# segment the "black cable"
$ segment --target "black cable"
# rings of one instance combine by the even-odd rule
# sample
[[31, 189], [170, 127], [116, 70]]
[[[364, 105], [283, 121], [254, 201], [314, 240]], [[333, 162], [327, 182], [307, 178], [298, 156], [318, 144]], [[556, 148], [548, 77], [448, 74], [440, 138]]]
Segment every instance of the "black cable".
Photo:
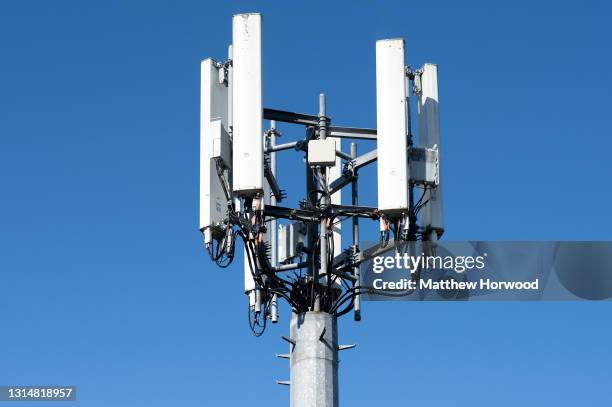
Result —
[[[266, 329], [267, 323], [268, 306], [264, 304], [264, 312], [256, 312], [254, 308], [248, 303], [248, 317], [249, 325], [254, 336], [258, 337], [262, 335]], [[260, 327], [261, 329], [257, 331], [256, 327]], [[260, 318], [256, 315], [261, 315], [261, 318]], [[264, 321], [261, 324], [260, 320]]]

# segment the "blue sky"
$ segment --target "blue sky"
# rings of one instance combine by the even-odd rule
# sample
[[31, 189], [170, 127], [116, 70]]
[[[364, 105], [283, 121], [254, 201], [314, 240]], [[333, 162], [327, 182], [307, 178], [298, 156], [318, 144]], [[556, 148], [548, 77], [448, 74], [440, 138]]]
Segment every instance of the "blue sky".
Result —
[[[259, 339], [249, 335], [240, 263], [222, 271], [213, 267], [202, 248], [198, 225], [198, 159], [199, 61], [209, 56], [223, 59], [231, 36], [231, 14], [258, 10], [264, 14], [264, 104], [269, 107], [316, 113], [318, 92], [328, 93], [328, 111], [336, 124], [375, 127], [375, 39], [406, 37], [408, 63], [418, 67], [429, 61], [439, 64], [447, 234], [448, 240], [609, 240], [612, 224], [609, 182], [611, 59], [609, 51], [611, 6], [606, 2], [405, 2], [269, 2], [19, 1], [0, 4], [0, 384], [75, 384], [79, 389], [77, 406], [213, 406], [288, 405], [288, 389], [273, 383], [289, 377], [287, 362], [272, 355], [286, 351], [287, 309], [282, 309], [281, 322]], [[350, 406], [386, 405], [473, 406], [607, 405], [611, 403], [610, 303], [411, 303], [365, 303], [363, 322], [340, 321], [341, 342], [358, 344], [357, 349], [341, 354], [341, 403]], [[301, 158], [294, 154], [281, 159], [283, 184], [303, 180]], [[363, 173], [364, 202], [375, 202], [373, 171]], [[285, 141], [302, 136], [287, 126]]]

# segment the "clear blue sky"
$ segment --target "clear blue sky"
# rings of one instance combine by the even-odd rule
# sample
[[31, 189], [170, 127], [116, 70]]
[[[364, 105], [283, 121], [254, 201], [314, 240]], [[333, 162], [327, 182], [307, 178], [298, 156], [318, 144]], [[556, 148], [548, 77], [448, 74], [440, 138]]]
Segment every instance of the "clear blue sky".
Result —
[[[288, 348], [279, 336], [287, 333], [287, 314], [260, 339], [249, 335], [240, 263], [224, 271], [214, 268], [203, 250], [198, 226], [199, 61], [209, 56], [223, 59], [231, 36], [231, 15], [238, 12], [264, 12], [264, 97], [266, 106], [315, 113], [319, 91], [327, 92], [329, 112], [337, 124], [375, 127], [374, 40], [389, 37], [406, 37], [408, 62], [416, 66], [428, 61], [439, 63], [447, 230], [446, 239], [509, 240], [610, 240], [610, 176], [611, 12], [610, 2], [528, 1], [499, 3], [487, 1], [411, 2], [282, 2], [37, 1], [2, 1], [0, 13], [0, 384], [73, 384], [79, 387], [79, 406], [287, 406], [288, 388], [275, 385], [273, 380], [289, 378], [288, 362], [272, 357]], [[564, 406], [612, 404], [610, 303], [365, 303], [362, 323], [346, 318], [339, 323], [342, 343], [358, 343], [358, 348], [341, 354], [341, 401], [344, 406], [399, 405], [442, 406]], [[284, 160], [283, 184], [302, 179], [301, 159], [295, 154]], [[364, 173], [364, 201], [374, 200], [372, 176]], [[300, 136], [287, 128], [286, 141]]]

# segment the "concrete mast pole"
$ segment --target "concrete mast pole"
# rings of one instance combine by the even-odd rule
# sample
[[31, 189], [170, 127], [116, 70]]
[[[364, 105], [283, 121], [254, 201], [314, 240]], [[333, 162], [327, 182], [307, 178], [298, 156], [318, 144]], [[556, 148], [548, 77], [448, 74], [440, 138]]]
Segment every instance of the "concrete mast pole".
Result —
[[290, 333], [291, 331], [290, 356], [290, 407], [339, 407], [338, 376], [338, 343], [337, 318], [328, 313], [311, 311], [292, 315]]

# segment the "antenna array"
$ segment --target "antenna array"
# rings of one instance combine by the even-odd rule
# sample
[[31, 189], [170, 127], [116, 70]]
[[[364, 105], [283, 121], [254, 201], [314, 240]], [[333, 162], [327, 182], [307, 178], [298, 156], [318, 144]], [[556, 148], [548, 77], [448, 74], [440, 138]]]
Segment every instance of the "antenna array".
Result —
[[[262, 18], [260, 14], [241, 14], [233, 17], [233, 37], [226, 61], [203, 60], [201, 67], [201, 110], [200, 227], [209, 256], [219, 267], [227, 267], [235, 258], [235, 246], [240, 241], [244, 255], [244, 290], [248, 297], [250, 327], [256, 336], [262, 335], [268, 320], [278, 321], [278, 298], [284, 299], [292, 309], [291, 338], [285, 338], [290, 343], [291, 375], [291, 385], [293, 406], [338, 406], [337, 351], [349, 347], [337, 344], [337, 317], [353, 311], [355, 320], [361, 320], [360, 296], [368, 289], [360, 286], [359, 266], [362, 260], [359, 244], [359, 218], [379, 221], [381, 242], [398, 241], [437, 240], [444, 232], [440, 175], [440, 148], [437, 67], [431, 63], [413, 71], [405, 65], [405, 44], [403, 39], [385, 39], [376, 42], [377, 129], [335, 126], [328, 115], [325, 95], [320, 94], [318, 115], [264, 108], [262, 92]], [[293, 150], [305, 157], [306, 194], [295, 206], [281, 206], [285, 198], [276, 169], [276, 154]], [[378, 161], [378, 207], [358, 205], [359, 169]], [[302, 139], [277, 145], [277, 122], [301, 125], [305, 131]], [[354, 141], [347, 152], [342, 150], [342, 139], [376, 141], [377, 148], [358, 156]], [[411, 128], [410, 95], [416, 97], [419, 145], [415, 145]], [[352, 243], [343, 247], [340, 234], [341, 222], [352, 220]], [[351, 186], [351, 204], [342, 204], [340, 191]], [[270, 121], [270, 130], [263, 131], [264, 119]], [[278, 219], [286, 223], [277, 226]]]

